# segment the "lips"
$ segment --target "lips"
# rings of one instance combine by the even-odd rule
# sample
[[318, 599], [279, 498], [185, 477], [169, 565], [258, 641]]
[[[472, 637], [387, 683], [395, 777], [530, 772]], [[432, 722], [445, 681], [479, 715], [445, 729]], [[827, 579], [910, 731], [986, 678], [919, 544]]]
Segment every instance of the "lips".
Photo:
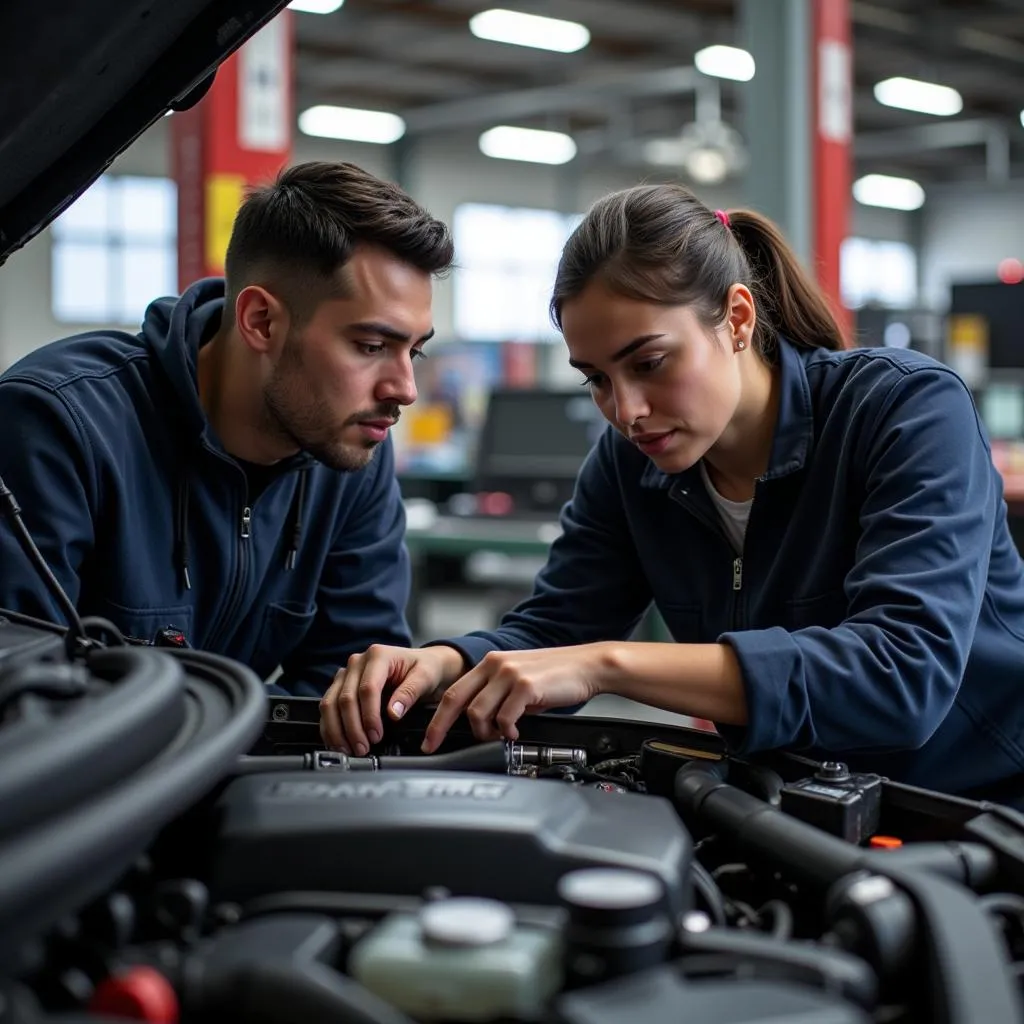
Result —
[[656, 456], [664, 452], [670, 445], [675, 434], [674, 430], [664, 432], [648, 433], [634, 435], [629, 438], [639, 449], [649, 456]]
[[369, 427], [380, 430], [387, 430], [394, 426], [397, 421], [393, 419], [380, 419], [376, 420], [369, 420], [359, 421], [360, 425]]

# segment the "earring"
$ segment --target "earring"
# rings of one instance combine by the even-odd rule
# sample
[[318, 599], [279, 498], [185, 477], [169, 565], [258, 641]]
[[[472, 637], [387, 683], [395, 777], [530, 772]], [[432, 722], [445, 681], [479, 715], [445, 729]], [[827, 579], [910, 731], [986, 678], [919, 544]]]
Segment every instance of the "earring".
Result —
[[742, 340], [737, 341], [737, 349], [740, 350], [744, 349], [746, 347], [746, 343]]

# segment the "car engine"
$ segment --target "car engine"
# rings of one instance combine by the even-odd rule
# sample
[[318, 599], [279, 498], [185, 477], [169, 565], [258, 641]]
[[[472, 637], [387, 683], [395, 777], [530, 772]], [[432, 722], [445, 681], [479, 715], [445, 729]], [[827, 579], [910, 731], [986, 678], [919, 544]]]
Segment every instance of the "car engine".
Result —
[[108, 623], [86, 621], [78, 632], [2, 612], [0, 622], [0, 1019], [3, 1024], [118, 1021], [389, 1024], [530, 1021], [557, 1024], [643, 1024], [673, 1019], [734, 1024], [946, 1021], [995, 1023], [1024, 1021], [1020, 991], [1024, 960], [1024, 818], [1010, 809], [933, 793], [790, 754], [747, 760], [731, 757], [714, 733], [629, 721], [540, 714], [523, 721], [518, 742], [477, 743], [460, 722], [437, 755], [416, 753], [430, 709], [415, 709], [362, 759], [320, 749], [316, 700], [271, 697], [249, 669], [197, 650], [128, 645]]

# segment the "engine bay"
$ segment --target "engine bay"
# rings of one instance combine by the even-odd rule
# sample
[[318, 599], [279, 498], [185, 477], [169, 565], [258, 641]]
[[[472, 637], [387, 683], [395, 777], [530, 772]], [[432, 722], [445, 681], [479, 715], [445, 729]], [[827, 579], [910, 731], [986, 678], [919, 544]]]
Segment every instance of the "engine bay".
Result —
[[714, 733], [635, 721], [544, 714], [523, 719], [518, 742], [478, 743], [460, 722], [436, 755], [417, 753], [430, 709], [414, 709], [363, 759], [321, 749], [316, 700], [271, 697], [248, 668], [196, 651], [131, 647], [97, 629], [87, 641], [4, 612], [0, 634], [0, 1021], [326, 1022], [511, 1021], [632, 1024], [673, 1019], [734, 1024], [1022, 1020], [1021, 977], [1024, 972], [1024, 818], [1013, 810], [914, 788], [787, 753], [742, 760], [730, 756]]

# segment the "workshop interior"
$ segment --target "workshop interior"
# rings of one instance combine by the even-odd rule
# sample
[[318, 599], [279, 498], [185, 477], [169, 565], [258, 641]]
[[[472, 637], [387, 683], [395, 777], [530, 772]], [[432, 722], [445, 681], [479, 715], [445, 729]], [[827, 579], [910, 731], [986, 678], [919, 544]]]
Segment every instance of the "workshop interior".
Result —
[[[547, 304], [562, 245], [597, 197], [642, 182], [684, 181], [714, 210], [750, 206], [773, 217], [833, 300], [854, 346], [919, 350], [950, 366], [969, 385], [1001, 476], [1014, 542], [1024, 533], [1024, 3], [1000, 0], [523, 0], [511, 11], [468, 0], [126, 0], [15, 2], [0, 8], [0, 46], [7, 85], [0, 103], [0, 371], [54, 339], [106, 325], [136, 332], [149, 300], [222, 272], [227, 240], [244, 188], [299, 160], [348, 160], [400, 185], [453, 229], [457, 266], [434, 287], [435, 337], [416, 371], [419, 396], [393, 430], [414, 585], [407, 614], [415, 642], [489, 628], [531, 588], [603, 419], [566, 356]], [[550, 1024], [904, 1024], [1007, 1024], [1024, 1021], [1024, 815], [1006, 805], [940, 793], [790, 751], [737, 757], [709, 723], [603, 694], [575, 713], [526, 715], [515, 740], [478, 741], [461, 719], [433, 755], [419, 751], [432, 708], [416, 706], [361, 757], [324, 748], [317, 699], [275, 695], [249, 667], [166, 636], [132, 644], [107, 621], [79, 616], [34, 543], [15, 494], [0, 481], [3, 519], [65, 614], [59, 622], [0, 608], [0, 1024], [99, 1024], [523, 1022]], [[636, 636], [671, 643], [654, 608]]]

